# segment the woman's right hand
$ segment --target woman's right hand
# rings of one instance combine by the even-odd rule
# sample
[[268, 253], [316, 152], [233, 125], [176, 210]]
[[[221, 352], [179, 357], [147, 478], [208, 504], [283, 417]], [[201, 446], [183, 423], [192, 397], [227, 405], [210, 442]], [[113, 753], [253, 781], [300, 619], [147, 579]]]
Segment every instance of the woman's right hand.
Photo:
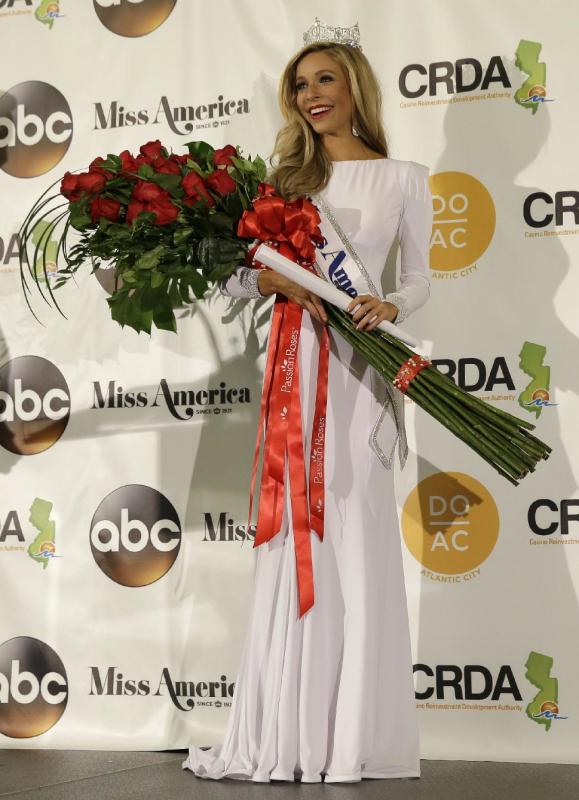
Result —
[[271, 269], [260, 269], [258, 276], [258, 287], [261, 294], [267, 296], [279, 292], [308, 311], [312, 316], [323, 324], [327, 324], [327, 315], [321, 299], [316, 295], [308, 291], [301, 286]]

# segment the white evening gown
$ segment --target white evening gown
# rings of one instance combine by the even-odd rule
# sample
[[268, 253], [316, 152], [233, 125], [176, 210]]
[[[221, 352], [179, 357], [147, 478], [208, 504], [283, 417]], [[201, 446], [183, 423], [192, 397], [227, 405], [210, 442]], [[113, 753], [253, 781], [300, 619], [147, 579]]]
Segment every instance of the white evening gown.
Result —
[[[314, 606], [299, 620], [294, 545], [288, 492], [282, 527], [272, 540], [256, 548], [255, 594], [223, 744], [204, 750], [193, 745], [183, 766], [208, 779], [233, 778], [255, 781], [349, 782], [369, 778], [420, 777], [419, 742], [399, 526], [393, 484], [393, 470], [385, 468], [367, 442], [381, 407], [371, 389], [370, 369], [340, 336], [331, 331], [326, 446], [326, 523], [323, 543], [313, 531], [311, 537], [315, 598]], [[427, 181], [428, 169], [419, 164], [389, 159], [335, 162], [331, 180], [322, 194], [378, 287], [394, 236], [399, 235], [402, 260], [401, 283], [393, 297], [400, 309], [400, 319], [426, 301], [429, 292], [428, 249], [432, 217], [432, 203]], [[304, 312], [299, 356], [305, 454], [307, 459], [314, 404], [320, 325]], [[229, 294], [244, 295], [239, 276], [233, 276], [223, 289]], [[389, 415], [384, 423], [391, 426], [392, 442], [397, 432]], [[361, 293], [367, 290], [353, 282]]]

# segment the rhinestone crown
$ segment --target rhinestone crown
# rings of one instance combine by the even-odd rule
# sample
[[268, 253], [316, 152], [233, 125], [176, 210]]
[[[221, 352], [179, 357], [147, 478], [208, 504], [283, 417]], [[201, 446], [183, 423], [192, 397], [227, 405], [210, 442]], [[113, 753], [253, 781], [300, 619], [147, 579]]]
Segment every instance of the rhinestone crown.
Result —
[[303, 35], [304, 45], [320, 42], [324, 42], [328, 41], [348, 45], [362, 50], [360, 43], [360, 33], [358, 23], [349, 28], [322, 24], [317, 16], [314, 23]]

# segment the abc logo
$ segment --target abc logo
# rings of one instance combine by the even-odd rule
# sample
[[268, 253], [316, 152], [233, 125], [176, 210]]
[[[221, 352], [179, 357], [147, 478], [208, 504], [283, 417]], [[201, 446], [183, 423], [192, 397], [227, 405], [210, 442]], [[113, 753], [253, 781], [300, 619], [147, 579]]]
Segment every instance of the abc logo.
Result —
[[0, 369], [0, 445], [11, 452], [20, 455], [32, 455], [46, 450], [60, 438], [67, 426], [70, 414], [70, 393], [66, 382], [61, 372], [52, 362], [37, 356], [22, 356], [7, 362]]
[[153, 31], [161, 25], [171, 13], [177, 0], [93, 0], [95, 11], [101, 22], [112, 32], [122, 36], [133, 37], [143, 36]]
[[470, 475], [458, 472], [434, 473], [419, 483], [409, 495], [403, 507], [402, 520], [403, 535], [408, 549], [423, 566], [435, 573], [450, 575], [461, 575], [473, 570], [486, 560], [496, 545], [499, 529], [499, 516], [495, 502], [487, 489]]
[[52, 85], [39, 81], [26, 81], [15, 86], [0, 96], [0, 168], [14, 177], [28, 178], [42, 175], [50, 170], [61, 161], [69, 147], [73, 129], [71, 110], [65, 97]]
[[177, 558], [181, 543], [181, 526], [179, 518], [173, 506], [163, 494], [148, 486], [133, 484], [116, 489], [100, 503], [92, 519], [90, 538], [93, 557], [102, 571], [115, 582], [128, 587], [146, 586], [158, 580], [166, 574]]
[[60, 658], [54, 650], [42, 641], [29, 637], [16, 637], [0, 645], [0, 733], [13, 738], [28, 738], [43, 734], [55, 725], [65, 711], [68, 698], [68, 685], [66, 671]]
[[496, 219], [495, 207], [491, 195], [483, 184], [471, 175], [460, 172], [441, 172], [430, 177], [430, 186], [433, 197], [433, 227], [430, 254], [430, 262], [432, 269], [449, 271], [459, 270], [476, 262], [486, 250], [490, 243], [494, 234]]

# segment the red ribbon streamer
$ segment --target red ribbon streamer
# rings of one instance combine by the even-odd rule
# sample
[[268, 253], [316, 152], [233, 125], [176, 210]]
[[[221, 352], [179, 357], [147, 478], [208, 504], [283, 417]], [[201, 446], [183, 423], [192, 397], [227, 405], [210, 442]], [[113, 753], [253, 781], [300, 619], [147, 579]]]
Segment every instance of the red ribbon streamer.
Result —
[[[288, 465], [300, 618], [314, 605], [313, 567], [310, 534], [313, 529], [323, 541], [325, 500], [324, 489], [324, 464], [329, 355], [329, 330], [324, 328], [320, 343], [314, 416], [312, 427], [309, 476], [307, 482], [304, 456], [299, 367], [299, 344], [303, 309], [295, 303], [277, 295], [273, 310], [251, 482], [248, 523], [251, 521], [260, 451], [265, 430], [264, 452], [259, 497], [258, 517], [254, 547], [271, 540], [281, 528], [284, 507], [286, 458]], [[244, 211], [237, 230], [239, 236], [256, 238], [273, 246], [290, 259], [309, 269], [315, 257], [315, 241], [323, 241], [318, 225], [320, 220], [316, 207], [304, 197], [290, 204], [273, 194], [269, 185], [261, 184], [259, 198], [253, 202], [253, 211]], [[252, 260], [256, 247], [248, 253], [248, 261]]]
[[431, 362], [423, 357], [414, 355], [402, 363], [393, 381], [394, 386], [404, 394], [407, 392], [410, 384], [419, 373], [426, 367], [430, 366]]

